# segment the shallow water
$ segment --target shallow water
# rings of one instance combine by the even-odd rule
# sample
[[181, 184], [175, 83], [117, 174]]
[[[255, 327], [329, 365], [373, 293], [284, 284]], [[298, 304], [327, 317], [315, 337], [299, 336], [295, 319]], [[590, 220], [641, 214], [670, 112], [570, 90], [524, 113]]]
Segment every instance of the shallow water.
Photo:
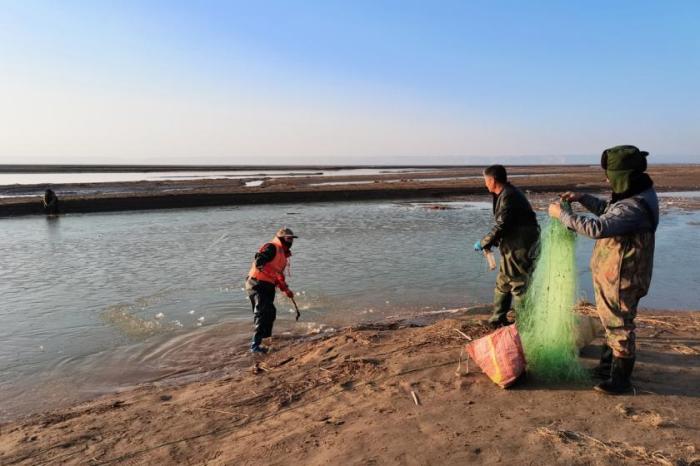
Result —
[[[433, 311], [490, 301], [496, 272], [488, 272], [484, 257], [472, 251], [470, 246], [487, 231], [493, 221], [489, 202], [448, 202], [445, 210], [426, 208], [433, 203], [411, 202], [384, 202], [301, 204], [73, 215], [52, 219], [33, 217], [0, 219], [0, 321], [0, 419], [31, 409], [39, 409], [201, 365], [203, 359], [216, 360], [242, 348], [251, 328], [251, 307], [241, 287], [254, 253], [282, 224], [291, 227], [301, 238], [294, 244], [290, 282], [303, 313], [301, 324], [294, 324], [289, 300], [278, 296], [278, 331], [306, 332], [322, 325], [334, 326], [406, 312]], [[694, 272], [698, 256], [696, 245], [700, 212], [673, 211], [663, 216], [657, 239], [656, 264], [651, 294], [641, 302], [644, 307], [697, 308], [696, 294], [700, 281]], [[582, 295], [592, 298], [587, 264], [593, 241], [581, 239], [577, 250]]]
[[662, 192], [658, 193], [658, 197], [670, 197], [691, 198], [700, 198], [700, 191], [670, 191], [668, 192]]

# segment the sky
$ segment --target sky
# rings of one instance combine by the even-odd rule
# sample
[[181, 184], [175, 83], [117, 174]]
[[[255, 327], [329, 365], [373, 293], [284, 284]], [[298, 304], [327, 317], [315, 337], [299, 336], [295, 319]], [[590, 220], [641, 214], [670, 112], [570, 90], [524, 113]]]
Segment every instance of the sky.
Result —
[[5, 0], [0, 9], [0, 164], [23, 163], [162, 164], [381, 164], [595, 163], [604, 148], [631, 143], [651, 153], [650, 162], [700, 162], [700, 1], [409, 1], [177, 1], [63, 1]]

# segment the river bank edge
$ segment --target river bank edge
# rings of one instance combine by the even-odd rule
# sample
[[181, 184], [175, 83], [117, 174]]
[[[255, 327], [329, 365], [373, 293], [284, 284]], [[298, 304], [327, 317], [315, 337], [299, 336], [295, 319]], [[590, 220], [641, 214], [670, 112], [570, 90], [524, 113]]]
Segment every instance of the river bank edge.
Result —
[[[445, 172], [437, 172], [430, 174], [411, 175], [412, 179], [403, 174], [331, 177], [308, 176], [272, 179], [261, 177], [263, 185], [246, 187], [244, 180], [191, 180], [183, 181], [100, 183], [51, 186], [55, 190], [105, 190], [98, 193], [60, 195], [60, 213], [82, 213], [268, 204], [282, 204], [312, 202], [353, 202], [377, 200], [402, 200], [411, 199], [442, 200], [464, 196], [489, 198], [479, 175], [481, 169], [469, 167]], [[599, 194], [609, 192], [604, 175], [598, 167], [572, 166], [520, 167], [512, 172], [518, 177], [514, 182], [520, 189], [533, 194], [555, 193], [576, 190]], [[700, 165], [655, 165], [649, 169], [658, 191], [700, 191]], [[43, 214], [41, 196], [0, 198], [0, 217], [7, 217]], [[449, 176], [470, 176], [472, 179], [429, 178]], [[328, 186], [328, 182], [341, 184]], [[364, 184], [342, 184], [344, 182]]]

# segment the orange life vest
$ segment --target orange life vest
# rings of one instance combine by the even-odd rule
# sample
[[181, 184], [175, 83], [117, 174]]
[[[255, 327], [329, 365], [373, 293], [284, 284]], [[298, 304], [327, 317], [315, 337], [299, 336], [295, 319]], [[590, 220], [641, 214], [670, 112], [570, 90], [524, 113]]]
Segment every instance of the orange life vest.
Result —
[[267, 244], [273, 244], [276, 249], [276, 253], [273, 259], [262, 267], [262, 270], [257, 268], [254, 260], [248, 275], [251, 278], [261, 281], [265, 281], [276, 285], [279, 284], [285, 284], [284, 272], [288, 262], [287, 256], [292, 254], [286, 250], [282, 244], [280, 239], [276, 237], [269, 243], [264, 244], [258, 252], [262, 252]]

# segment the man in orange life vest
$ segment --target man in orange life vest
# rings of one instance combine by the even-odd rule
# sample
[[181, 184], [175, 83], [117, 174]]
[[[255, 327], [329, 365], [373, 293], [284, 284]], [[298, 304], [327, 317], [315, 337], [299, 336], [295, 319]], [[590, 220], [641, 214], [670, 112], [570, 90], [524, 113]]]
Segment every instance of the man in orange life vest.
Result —
[[276, 286], [290, 298], [294, 296], [293, 292], [287, 286], [284, 273], [288, 263], [288, 258], [292, 255], [290, 250], [294, 239], [298, 238], [289, 228], [282, 228], [276, 234], [273, 240], [263, 245], [256, 254], [246, 281], [246, 287], [254, 314], [255, 331], [251, 345], [251, 353], [267, 353], [267, 348], [261, 346], [262, 340], [271, 336], [274, 321], [276, 317], [276, 309], [274, 305], [275, 291]]

